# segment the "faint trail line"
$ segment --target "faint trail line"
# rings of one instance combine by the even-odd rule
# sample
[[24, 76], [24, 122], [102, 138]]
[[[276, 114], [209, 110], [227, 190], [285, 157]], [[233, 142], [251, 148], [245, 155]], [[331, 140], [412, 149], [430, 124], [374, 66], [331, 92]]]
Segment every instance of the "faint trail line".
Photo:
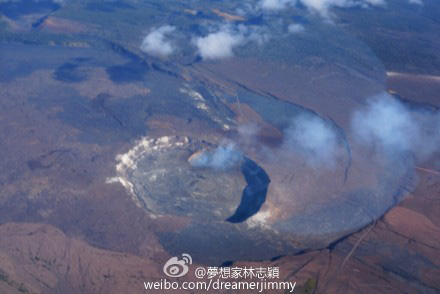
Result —
[[365, 207], [353, 201], [346, 199], [344, 200], [348, 202], [359, 206], [362, 209], [372, 218], [373, 222], [373, 223], [369, 229], [356, 241], [352, 249], [351, 250], [344, 259], [340, 267], [341, 270], [350, 257], [354, 252], [358, 246], [369, 233], [375, 228], [377, 221], [377, 220], [371, 211]]
[[245, 118], [242, 111], [241, 106], [241, 104], [237, 93], [235, 94], [238, 105], [238, 107], [240, 114], [243, 119], [245, 119]]
[[[370, 224], [370, 228], [357, 240], [350, 251], [345, 257], [339, 267], [333, 273], [329, 274], [329, 278], [325, 281], [323, 287], [324, 289], [328, 288], [328, 284], [333, 280], [337, 280], [336, 279], [343, 268], [357, 248], [360, 244], [375, 227], [377, 222], [377, 220], [372, 212], [364, 206], [354, 201], [340, 197], [336, 197], [346, 202], [350, 203], [359, 207], [372, 219], [372, 224]], [[354, 236], [354, 233], [350, 234]]]
[[352, 249], [351, 250], [344, 259], [340, 267], [340, 269], [342, 269], [348, 260], [357, 248], [359, 245], [371, 231], [375, 228], [376, 222], [376, 220], [374, 220], [374, 222], [370, 227], [355, 243]]
[[324, 74], [320, 76], [311, 78], [307, 84], [309, 85], [312, 84], [317, 81], [323, 79], [330, 77], [337, 74], [337, 72], [333, 72], [325, 74]]
[[430, 169], [416, 166], [414, 166], [415, 169], [426, 172], [440, 176], [440, 172], [435, 170]]

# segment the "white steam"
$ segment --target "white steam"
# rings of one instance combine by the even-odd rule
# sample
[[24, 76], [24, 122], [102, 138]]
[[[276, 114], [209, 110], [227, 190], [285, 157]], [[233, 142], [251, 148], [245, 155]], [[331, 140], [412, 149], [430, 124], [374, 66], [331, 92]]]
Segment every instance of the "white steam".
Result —
[[411, 152], [418, 157], [428, 156], [440, 149], [440, 113], [431, 111], [417, 109], [413, 109], [386, 93], [370, 98], [366, 107], [354, 113], [352, 123], [352, 128], [355, 138], [360, 142], [370, 147], [373, 147], [385, 152], [398, 152], [407, 151]]
[[294, 118], [290, 126], [285, 132], [285, 138], [283, 144], [283, 148], [289, 151], [298, 151], [304, 156], [309, 164], [313, 166], [322, 165], [332, 165], [334, 162], [338, 148], [338, 141], [336, 132], [329, 124], [319, 117], [308, 114], [304, 114]]
[[218, 146], [215, 150], [211, 151], [205, 151], [190, 160], [190, 164], [195, 167], [204, 167], [211, 168], [217, 170], [226, 170], [231, 168], [237, 165], [242, 158], [242, 152], [236, 148], [235, 144], [230, 143], [225, 146]]

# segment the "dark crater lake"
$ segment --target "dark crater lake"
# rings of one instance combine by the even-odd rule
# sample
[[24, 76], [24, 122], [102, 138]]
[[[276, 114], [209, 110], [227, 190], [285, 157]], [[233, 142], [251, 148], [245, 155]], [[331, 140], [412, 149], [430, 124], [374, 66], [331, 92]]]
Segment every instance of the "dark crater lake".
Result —
[[241, 201], [234, 214], [225, 220], [232, 223], [238, 223], [244, 221], [259, 211], [266, 198], [268, 187], [270, 183], [270, 179], [266, 172], [256, 163], [250, 159], [245, 157], [240, 167], [240, 169], [245, 178], [247, 185], [243, 191]]

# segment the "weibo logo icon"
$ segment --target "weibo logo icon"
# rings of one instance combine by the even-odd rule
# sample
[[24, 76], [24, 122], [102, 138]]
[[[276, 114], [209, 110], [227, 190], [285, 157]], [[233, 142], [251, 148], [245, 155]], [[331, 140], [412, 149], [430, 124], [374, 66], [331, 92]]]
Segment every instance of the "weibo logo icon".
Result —
[[163, 268], [163, 272], [169, 277], [177, 278], [186, 275], [189, 269], [187, 264], [192, 264], [192, 259], [190, 255], [183, 252], [181, 260], [177, 257], [173, 257], [168, 260], [165, 264]]

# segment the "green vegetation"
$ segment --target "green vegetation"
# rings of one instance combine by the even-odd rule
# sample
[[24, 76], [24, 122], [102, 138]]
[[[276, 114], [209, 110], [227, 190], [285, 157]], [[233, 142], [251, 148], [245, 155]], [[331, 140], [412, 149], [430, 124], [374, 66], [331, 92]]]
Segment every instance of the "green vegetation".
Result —
[[[311, 294], [315, 292], [317, 285], [317, 279], [313, 278], [308, 278], [304, 285], [296, 286], [295, 289], [294, 293], [299, 294]], [[290, 290], [286, 290], [285, 293], [289, 293]]]

